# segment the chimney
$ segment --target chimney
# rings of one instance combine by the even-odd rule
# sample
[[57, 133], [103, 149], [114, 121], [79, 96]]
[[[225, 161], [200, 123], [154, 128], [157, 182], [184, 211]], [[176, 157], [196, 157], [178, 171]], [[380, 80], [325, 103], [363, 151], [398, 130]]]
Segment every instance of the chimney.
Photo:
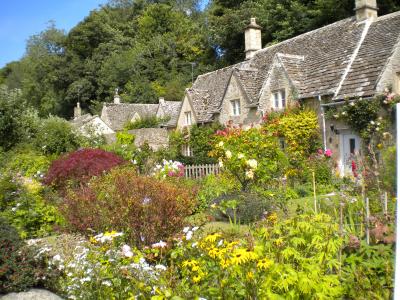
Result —
[[163, 106], [165, 105], [165, 101], [164, 97], [160, 97], [159, 99], [159, 103], [162, 107]]
[[81, 116], [81, 109], [80, 104], [81, 103], [77, 102], [77, 106], [75, 107], [74, 108], [74, 119], [75, 119]]
[[256, 24], [256, 20], [255, 18], [251, 18], [250, 23], [245, 29], [245, 48], [246, 60], [250, 59], [254, 56], [255, 52], [261, 49], [262, 48], [261, 35], [261, 29], [262, 27]]
[[119, 89], [117, 88], [116, 88], [114, 96], [114, 104], [120, 104], [121, 100], [120, 102], [120, 97], [118, 93]]
[[377, 2], [376, 0], [356, 0], [356, 5], [355, 9], [356, 13], [356, 18], [358, 22], [360, 22], [366, 20], [374, 21], [376, 20], [378, 16], [377, 11], [378, 11]]

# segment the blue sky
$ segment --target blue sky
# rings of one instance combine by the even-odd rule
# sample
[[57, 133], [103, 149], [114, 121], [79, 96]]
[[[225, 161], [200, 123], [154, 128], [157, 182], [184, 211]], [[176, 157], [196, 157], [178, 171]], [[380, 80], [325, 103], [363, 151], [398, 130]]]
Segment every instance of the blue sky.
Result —
[[[46, 28], [50, 20], [54, 21], [57, 28], [66, 30], [67, 32], [81, 21], [85, 16], [89, 15], [90, 11], [99, 8], [99, 6], [108, 2], [107, 0], [0, 0], [0, 68], [4, 67], [8, 62], [18, 60], [24, 55], [26, 43], [29, 37], [42, 31]], [[208, 3], [208, 0], [202, 0], [202, 8]]]
[[54, 20], [57, 28], [69, 30], [73, 27], [94, 9], [99, 8], [99, 5], [107, 3], [107, 0], [0, 0], [0, 69], [9, 62], [20, 59], [24, 55], [26, 42], [29, 37], [40, 32], [45, 29], [49, 20]]

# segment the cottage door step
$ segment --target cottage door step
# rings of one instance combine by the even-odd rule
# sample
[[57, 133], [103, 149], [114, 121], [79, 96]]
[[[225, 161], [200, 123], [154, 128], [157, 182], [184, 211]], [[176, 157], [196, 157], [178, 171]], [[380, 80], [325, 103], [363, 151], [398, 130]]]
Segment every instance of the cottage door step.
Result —
[[352, 172], [351, 164], [354, 159], [356, 155], [360, 154], [360, 138], [358, 135], [354, 134], [350, 134], [344, 133], [345, 134], [341, 134], [341, 147], [340, 166], [340, 170], [341, 176], [349, 175], [353, 173]]

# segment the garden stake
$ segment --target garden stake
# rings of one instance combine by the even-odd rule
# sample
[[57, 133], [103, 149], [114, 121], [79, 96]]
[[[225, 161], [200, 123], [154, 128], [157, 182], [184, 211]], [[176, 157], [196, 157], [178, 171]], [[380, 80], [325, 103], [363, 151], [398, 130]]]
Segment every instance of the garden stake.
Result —
[[[340, 205], [340, 231], [339, 233], [341, 238], [343, 238], [343, 210], [344, 204], [341, 198]], [[342, 257], [342, 247], [340, 247], [339, 250], [339, 277], [341, 273]]]
[[387, 216], [388, 212], [388, 206], [387, 208], [388, 202], [388, 196], [386, 191], [384, 194], [384, 215]]
[[317, 205], [316, 190], [315, 174], [314, 170], [312, 173], [313, 181], [313, 185], [314, 201], [314, 209], [316, 215], [317, 213]]
[[366, 239], [368, 246], [370, 243], [370, 239], [369, 222], [369, 216], [370, 218], [369, 211], [369, 198], [367, 197], [365, 198], [366, 208]]

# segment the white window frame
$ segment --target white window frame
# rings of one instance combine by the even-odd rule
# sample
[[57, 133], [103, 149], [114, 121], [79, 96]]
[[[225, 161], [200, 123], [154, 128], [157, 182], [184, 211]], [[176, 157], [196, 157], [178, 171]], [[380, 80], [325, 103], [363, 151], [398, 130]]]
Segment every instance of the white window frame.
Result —
[[193, 155], [192, 149], [191, 148], [189, 144], [184, 144], [182, 147], [182, 155], [188, 157], [192, 157]]
[[232, 116], [240, 116], [241, 111], [240, 106], [240, 99], [234, 99], [236, 100], [231, 100]]
[[185, 124], [187, 126], [193, 125], [192, 124], [191, 111], [186, 111], [188, 112], [184, 112]]
[[271, 97], [272, 107], [275, 109], [283, 109], [286, 107], [287, 103], [286, 97], [286, 93], [285, 89], [281, 89], [272, 92]]

